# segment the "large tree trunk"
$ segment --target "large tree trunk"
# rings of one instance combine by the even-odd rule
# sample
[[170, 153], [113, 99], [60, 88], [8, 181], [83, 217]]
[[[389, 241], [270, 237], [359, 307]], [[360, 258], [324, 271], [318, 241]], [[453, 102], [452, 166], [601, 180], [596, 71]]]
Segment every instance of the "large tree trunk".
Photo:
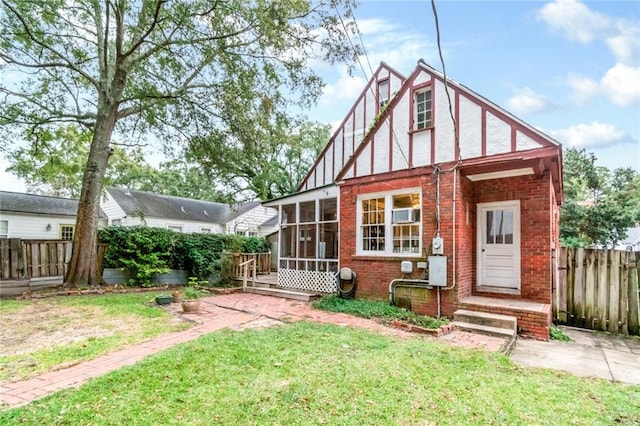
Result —
[[100, 211], [100, 201], [110, 150], [110, 142], [116, 119], [117, 105], [110, 105], [102, 108], [98, 114], [86, 168], [83, 177], [81, 193], [78, 206], [75, 233], [74, 231], [72, 254], [70, 264], [65, 280], [65, 285], [83, 286], [88, 285], [97, 285], [101, 283], [100, 271], [96, 270], [98, 220]]

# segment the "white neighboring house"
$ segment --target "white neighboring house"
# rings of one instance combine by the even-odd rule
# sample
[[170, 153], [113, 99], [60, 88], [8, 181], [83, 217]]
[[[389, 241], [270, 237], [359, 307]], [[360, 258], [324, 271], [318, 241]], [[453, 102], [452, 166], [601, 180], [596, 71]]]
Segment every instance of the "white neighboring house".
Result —
[[259, 201], [250, 202], [237, 206], [231, 206], [226, 204], [151, 193], [120, 188], [106, 188], [101, 204], [101, 208], [107, 216], [109, 225], [120, 226], [136, 226], [145, 224], [146, 226], [164, 228], [186, 233], [207, 233], [234, 234], [250, 236], [266, 236], [276, 231], [277, 226], [260, 226], [278, 213], [275, 209], [262, 206]]
[[640, 226], [635, 227], [627, 229], [627, 237], [623, 241], [619, 242], [615, 249], [619, 250], [623, 250], [640, 252]]
[[[78, 201], [73, 199], [4, 191], [0, 191], [0, 238], [11, 238], [53, 240], [72, 240], [75, 228]], [[101, 212], [98, 226], [106, 226], [107, 222], [105, 215]]]

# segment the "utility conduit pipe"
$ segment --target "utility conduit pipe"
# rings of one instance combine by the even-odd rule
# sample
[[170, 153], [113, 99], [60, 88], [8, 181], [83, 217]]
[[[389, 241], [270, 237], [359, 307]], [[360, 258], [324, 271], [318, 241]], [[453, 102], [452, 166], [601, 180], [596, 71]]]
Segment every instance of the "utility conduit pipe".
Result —
[[420, 279], [413, 279], [399, 278], [391, 281], [389, 285], [389, 301], [391, 305], [395, 305], [395, 291], [396, 287], [415, 288], [431, 289], [434, 287], [429, 285], [429, 281]]

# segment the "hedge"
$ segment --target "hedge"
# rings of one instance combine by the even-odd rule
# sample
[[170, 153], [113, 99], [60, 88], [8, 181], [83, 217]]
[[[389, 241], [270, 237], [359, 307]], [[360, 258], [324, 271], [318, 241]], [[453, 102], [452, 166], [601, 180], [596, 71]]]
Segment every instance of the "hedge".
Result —
[[224, 253], [260, 253], [268, 251], [269, 246], [265, 238], [218, 234], [191, 234], [181, 233], [166, 229], [141, 226], [137, 227], [114, 226], [99, 229], [99, 242], [110, 244], [104, 259], [104, 268], [117, 268], [127, 270], [132, 278], [128, 281], [130, 285], [150, 285], [151, 274], [167, 272], [171, 269], [183, 269], [200, 280], [204, 280], [213, 274], [217, 274], [224, 279], [228, 279], [232, 260], [232, 256], [224, 256]]

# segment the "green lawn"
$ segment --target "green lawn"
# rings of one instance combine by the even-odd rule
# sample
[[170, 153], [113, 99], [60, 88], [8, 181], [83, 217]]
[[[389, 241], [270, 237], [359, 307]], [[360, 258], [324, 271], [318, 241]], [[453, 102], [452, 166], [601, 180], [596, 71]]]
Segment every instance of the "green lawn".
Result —
[[84, 360], [92, 359], [130, 344], [138, 343], [158, 335], [188, 328], [193, 324], [178, 320], [171, 314], [155, 305], [153, 301], [158, 292], [58, 297], [20, 301], [4, 300], [0, 303], [0, 383], [19, 380]]
[[557, 372], [527, 369], [516, 366], [504, 356], [480, 351], [453, 348], [420, 339], [399, 339], [350, 328], [306, 323], [297, 323], [263, 330], [220, 331], [172, 348], [140, 362], [89, 382], [77, 390], [66, 390], [24, 407], [0, 413], [0, 424], [58, 424], [137, 425], [288, 424], [393, 425], [425, 424], [452, 425], [479, 424], [584, 424], [638, 424], [640, 420], [640, 387], [624, 386], [600, 380], [588, 380]]

